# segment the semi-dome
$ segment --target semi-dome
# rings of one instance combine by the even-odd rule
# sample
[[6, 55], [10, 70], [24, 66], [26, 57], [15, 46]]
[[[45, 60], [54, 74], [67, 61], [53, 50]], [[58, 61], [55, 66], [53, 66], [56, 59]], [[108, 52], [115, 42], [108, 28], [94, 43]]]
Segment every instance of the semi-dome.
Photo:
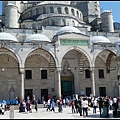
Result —
[[89, 40], [93, 43], [97, 43], [95, 44], [99, 43], [98, 44], [108, 43], [112, 43], [109, 39], [103, 36], [95, 36], [93, 37]]
[[81, 31], [79, 29], [72, 26], [64, 26], [66, 27], [62, 27], [61, 30], [60, 28], [56, 34], [57, 35], [59, 35], [65, 33], [81, 33]]
[[34, 34], [30, 36], [25, 39], [25, 42], [34, 42], [32, 43], [37, 42], [51, 42], [51, 40], [46, 36], [42, 34]]
[[14, 36], [9, 33], [1, 32], [0, 35], [0, 41], [4, 41], [3, 42], [7, 41], [14, 42], [18, 42], [18, 41]]

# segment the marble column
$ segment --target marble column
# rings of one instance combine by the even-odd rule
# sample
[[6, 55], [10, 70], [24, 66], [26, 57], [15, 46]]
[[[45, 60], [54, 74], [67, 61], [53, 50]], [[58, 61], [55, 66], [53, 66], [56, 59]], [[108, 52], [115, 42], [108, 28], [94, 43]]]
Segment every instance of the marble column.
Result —
[[94, 73], [94, 69], [92, 67], [91, 72], [92, 84], [92, 93], [94, 97], [96, 95], [95, 90], [95, 84]]
[[21, 82], [21, 98], [19, 99], [23, 100], [24, 98], [24, 73], [25, 73], [23, 69], [21, 71], [20, 69]]
[[61, 77], [60, 72], [61, 74], [61, 68], [57, 68], [57, 95], [59, 100], [61, 97]]

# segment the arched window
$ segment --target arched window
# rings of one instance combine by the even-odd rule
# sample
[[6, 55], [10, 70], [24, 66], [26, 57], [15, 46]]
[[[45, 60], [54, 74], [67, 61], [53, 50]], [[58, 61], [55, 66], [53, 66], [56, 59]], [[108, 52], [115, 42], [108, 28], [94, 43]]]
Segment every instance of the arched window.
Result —
[[69, 14], [68, 8], [66, 6], [65, 8], [65, 13], [68, 14]]
[[54, 13], [53, 7], [50, 7], [50, 13]]
[[72, 15], [75, 16], [74, 9], [71, 9]]
[[32, 25], [32, 29], [35, 29], [35, 24], [33, 23]]
[[78, 18], [79, 18], [79, 15], [78, 10], [76, 13]]
[[29, 17], [33, 16], [32, 15], [32, 10], [30, 10], [29, 13]]
[[46, 10], [44, 6], [43, 8], [43, 14], [47, 13], [46, 12]]
[[36, 8], [36, 16], [39, 12], [38, 11], [38, 8]]
[[55, 25], [55, 22], [52, 18], [51, 23], [53, 25]]
[[61, 8], [59, 6], [57, 9], [58, 13], [62, 14], [61, 13]]
[[75, 26], [75, 22], [73, 20], [72, 22], [72, 26]]
[[81, 14], [80, 12], [80, 16], [81, 18]]
[[65, 19], [62, 19], [62, 24], [60, 25], [64, 25], [62, 26], [66, 25]]

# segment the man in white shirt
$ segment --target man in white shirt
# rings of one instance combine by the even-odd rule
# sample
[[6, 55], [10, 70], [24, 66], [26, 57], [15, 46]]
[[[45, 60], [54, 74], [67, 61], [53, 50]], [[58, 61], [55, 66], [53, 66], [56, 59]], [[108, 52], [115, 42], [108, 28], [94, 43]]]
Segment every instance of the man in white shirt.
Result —
[[117, 98], [115, 96], [113, 99], [113, 103], [116, 103], [117, 102]]
[[50, 99], [50, 97], [47, 102], [47, 110], [46, 111], [50, 110], [48, 111], [50, 111], [51, 106]]
[[113, 115], [114, 117], [117, 116], [117, 99], [114, 95], [113, 100]]
[[87, 117], [88, 115], [88, 102], [87, 98], [83, 98], [82, 104], [83, 112], [83, 116], [85, 116], [85, 112]]

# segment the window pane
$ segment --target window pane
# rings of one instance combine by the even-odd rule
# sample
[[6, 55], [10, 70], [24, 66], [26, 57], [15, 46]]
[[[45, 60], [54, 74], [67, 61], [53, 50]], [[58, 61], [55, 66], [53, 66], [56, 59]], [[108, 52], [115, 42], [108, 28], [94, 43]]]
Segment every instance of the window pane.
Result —
[[104, 87], [99, 87], [99, 92], [100, 96], [105, 97], [106, 95], [106, 88]]
[[91, 87], [86, 87], [86, 95], [89, 97], [91, 93]]
[[32, 79], [32, 70], [26, 70], [25, 73], [26, 76], [24, 77], [27, 79]]
[[47, 70], [41, 70], [41, 79], [47, 79]]
[[59, 14], [60, 13], [61, 15], [61, 8], [58, 7], [57, 9]]
[[90, 78], [90, 70], [85, 70], [85, 76], [86, 78]]
[[50, 7], [50, 13], [54, 13], [53, 7]]
[[104, 70], [103, 69], [99, 69], [99, 78], [104, 78]]

